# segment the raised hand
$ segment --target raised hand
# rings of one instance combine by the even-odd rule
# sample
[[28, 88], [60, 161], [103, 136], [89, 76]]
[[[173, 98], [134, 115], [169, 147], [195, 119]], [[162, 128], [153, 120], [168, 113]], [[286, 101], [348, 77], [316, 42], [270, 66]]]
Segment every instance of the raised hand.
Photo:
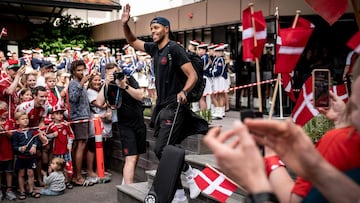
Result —
[[123, 24], [127, 24], [130, 18], [130, 5], [128, 4], [126, 4], [124, 8], [123, 6], [123, 10], [121, 18], [121, 23]]

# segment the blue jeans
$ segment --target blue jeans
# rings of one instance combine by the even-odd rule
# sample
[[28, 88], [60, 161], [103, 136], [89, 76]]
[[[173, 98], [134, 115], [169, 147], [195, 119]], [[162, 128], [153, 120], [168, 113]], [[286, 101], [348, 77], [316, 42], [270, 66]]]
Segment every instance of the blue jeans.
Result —
[[41, 195], [50, 196], [56, 196], [60, 195], [64, 193], [64, 191], [53, 191], [47, 188], [42, 188], [40, 193]]

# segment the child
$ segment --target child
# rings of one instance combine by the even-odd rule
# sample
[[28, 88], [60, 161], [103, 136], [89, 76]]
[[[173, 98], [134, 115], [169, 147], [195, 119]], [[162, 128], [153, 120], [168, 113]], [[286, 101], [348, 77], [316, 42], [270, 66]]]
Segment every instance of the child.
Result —
[[64, 115], [63, 114], [65, 110], [65, 108], [61, 106], [55, 106], [52, 111], [53, 116], [53, 120], [49, 125], [47, 131], [47, 136], [49, 139], [54, 138], [53, 143], [53, 156], [62, 158], [66, 161], [67, 169], [65, 173], [66, 181], [66, 186], [68, 189], [72, 189], [73, 185], [69, 182], [68, 182], [70, 177], [68, 176], [72, 174], [72, 169], [68, 167], [72, 166], [71, 161], [71, 157], [72, 145], [74, 137], [73, 131], [72, 130], [69, 124], [63, 119]]
[[[6, 175], [6, 182], [7, 186], [6, 193], [6, 198], [10, 200], [14, 200], [16, 199], [16, 195], [12, 192], [12, 181], [13, 175], [12, 177], [13, 169], [13, 153], [12, 149], [11, 138], [12, 134], [11, 133], [3, 132], [14, 129], [14, 121], [9, 119], [8, 118], [8, 106], [4, 101], [0, 101], [0, 156], [0, 183], [2, 183], [1, 178], [3, 173], [7, 174]], [[0, 202], [2, 198], [2, 190], [0, 190]]]
[[[63, 104], [63, 100], [61, 97], [60, 93], [57, 88], [56, 85], [56, 77], [55, 73], [51, 72], [48, 72], [44, 74], [44, 75], [46, 86], [47, 95], [48, 103], [52, 106], [50, 107], [59, 106]], [[49, 113], [48, 115], [45, 119], [45, 124], [49, 124], [52, 120], [51, 116]]]
[[63, 194], [66, 187], [65, 184], [65, 177], [63, 173], [63, 171], [65, 167], [65, 160], [61, 158], [55, 157], [57, 158], [53, 158], [51, 162], [48, 171], [49, 175], [48, 177], [46, 172], [42, 170], [43, 180], [45, 184], [45, 188], [41, 188], [40, 194], [50, 196], [55, 196]]
[[25, 180], [24, 178], [25, 174], [25, 170], [27, 172], [29, 192], [31, 197], [38, 198], [40, 197], [40, 194], [34, 191], [34, 169], [36, 169], [36, 148], [40, 143], [38, 136], [39, 131], [35, 130], [31, 130], [23, 129], [28, 127], [29, 121], [28, 116], [25, 111], [19, 111], [15, 113], [16, 124], [18, 125], [18, 130], [13, 133], [12, 141], [13, 149], [17, 154], [17, 158], [16, 162], [15, 167], [18, 172], [18, 181], [20, 193], [19, 200], [23, 200], [26, 199], [25, 188]]
[[20, 103], [32, 100], [33, 99], [31, 89], [29, 88], [24, 88], [19, 91]]

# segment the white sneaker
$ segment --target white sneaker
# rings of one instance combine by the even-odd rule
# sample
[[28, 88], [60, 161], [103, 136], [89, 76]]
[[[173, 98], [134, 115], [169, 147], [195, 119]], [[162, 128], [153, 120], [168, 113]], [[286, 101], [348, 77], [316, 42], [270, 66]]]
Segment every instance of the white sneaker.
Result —
[[17, 199], [16, 195], [12, 192], [14, 191], [9, 191], [7, 192], [6, 193], [6, 198], [9, 200], [13, 200]]
[[186, 196], [185, 197], [185, 193], [184, 189], [177, 189], [173, 199], [171, 202], [172, 203], [188, 203], [188, 200]]
[[2, 201], [3, 195], [1, 189], [0, 192], [0, 203]]
[[194, 178], [200, 171], [198, 169], [194, 169], [190, 168], [188, 169], [191, 170], [190, 174], [185, 174], [186, 176], [186, 180], [189, 188], [190, 194], [190, 198], [193, 199], [197, 198], [201, 192], [201, 191], [195, 182]]

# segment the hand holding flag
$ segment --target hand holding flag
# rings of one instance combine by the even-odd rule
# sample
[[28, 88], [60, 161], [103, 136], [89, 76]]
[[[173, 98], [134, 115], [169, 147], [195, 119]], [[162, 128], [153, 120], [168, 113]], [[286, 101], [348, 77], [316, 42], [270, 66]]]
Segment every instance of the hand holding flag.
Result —
[[221, 202], [225, 202], [232, 194], [236, 189], [237, 185], [223, 174], [214, 168], [209, 165], [207, 165], [205, 169], [198, 174], [194, 179], [197, 185], [203, 193], [204, 193], [213, 197], [219, 201]]

